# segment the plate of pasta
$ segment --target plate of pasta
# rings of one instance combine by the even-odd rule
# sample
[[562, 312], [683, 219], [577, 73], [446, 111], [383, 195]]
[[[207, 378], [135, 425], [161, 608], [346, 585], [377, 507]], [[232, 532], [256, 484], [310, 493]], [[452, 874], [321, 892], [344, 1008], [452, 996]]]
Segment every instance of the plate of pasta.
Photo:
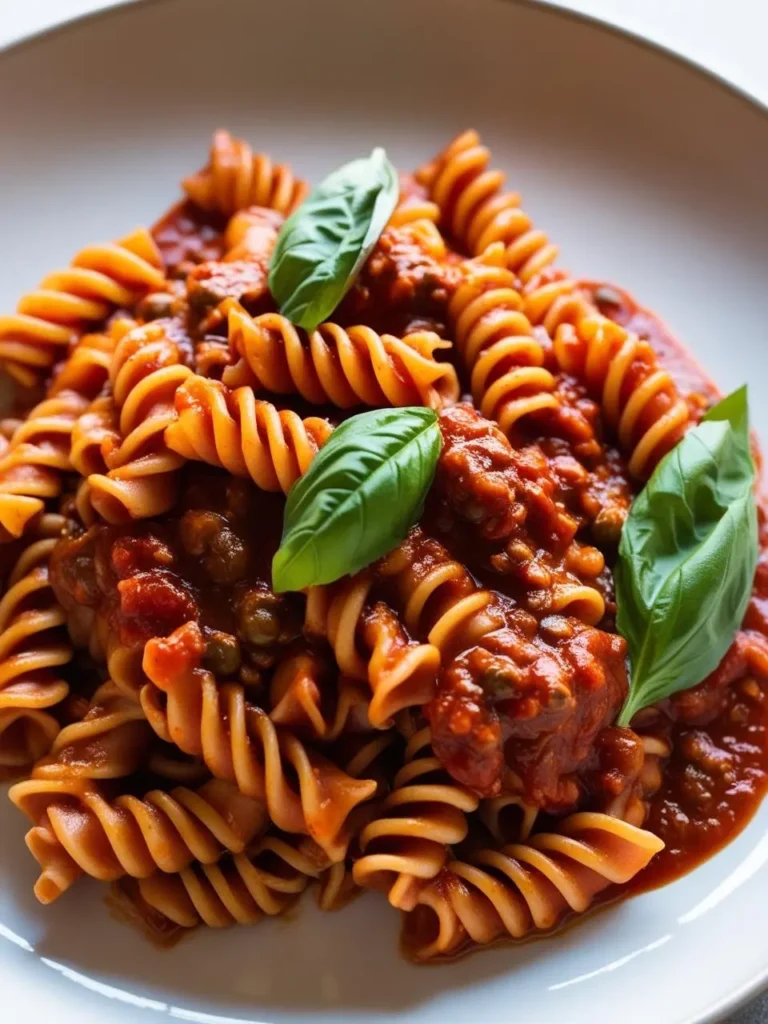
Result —
[[595, 1021], [703, 1021], [723, 1016], [768, 978], [768, 951], [754, 911], [768, 891], [768, 535], [759, 438], [768, 436], [763, 286], [768, 270], [766, 114], [704, 73], [588, 22], [527, 3], [456, 0], [281, 2], [158, 0], [84, 20], [6, 51], [0, 59], [1, 208], [9, 259], [0, 287], [0, 587], [0, 967], [3, 1020], [147, 1022], [167, 1017], [204, 1023], [470, 1020]]

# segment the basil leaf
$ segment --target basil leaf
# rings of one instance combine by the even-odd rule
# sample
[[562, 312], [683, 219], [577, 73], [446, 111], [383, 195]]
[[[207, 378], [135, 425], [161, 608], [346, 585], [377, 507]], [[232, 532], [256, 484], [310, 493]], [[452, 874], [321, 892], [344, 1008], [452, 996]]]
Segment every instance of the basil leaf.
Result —
[[399, 195], [398, 176], [382, 148], [376, 148], [369, 157], [350, 162], [329, 175], [294, 212], [282, 227], [270, 262], [269, 287], [283, 315], [310, 332], [329, 317], [353, 282], [391, 216]]
[[744, 617], [750, 599], [758, 555], [757, 511], [753, 491], [755, 470], [750, 452], [746, 388], [741, 388], [713, 408], [659, 464], [648, 483], [634, 503], [622, 533], [615, 575], [618, 606], [617, 627], [628, 643], [631, 667], [631, 689], [617, 722], [626, 726], [638, 710], [701, 682], [720, 663]]
[[272, 562], [273, 588], [279, 592], [332, 582], [347, 574], [353, 574], [396, 547], [420, 516], [435, 470], [441, 446], [441, 436], [435, 411], [419, 407], [374, 410], [351, 417], [338, 427], [315, 457], [307, 473], [292, 487], [287, 500], [281, 545]]

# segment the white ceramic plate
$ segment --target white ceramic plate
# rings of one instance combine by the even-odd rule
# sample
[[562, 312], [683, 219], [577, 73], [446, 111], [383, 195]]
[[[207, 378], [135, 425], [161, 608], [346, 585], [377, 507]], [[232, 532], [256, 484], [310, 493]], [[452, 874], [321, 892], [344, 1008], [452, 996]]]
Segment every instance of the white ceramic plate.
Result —
[[[167, 0], [133, 6], [83, 21], [10, 50], [0, 61], [0, 224], [4, 256], [0, 308], [11, 309], [19, 293], [90, 240], [106, 240], [155, 217], [177, 196], [177, 180], [204, 161], [212, 128], [224, 125], [313, 178], [380, 143], [399, 166], [413, 167], [464, 126], [477, 126], [537, 220], [562, 244], [562, 264], [583, 275], [619, 281], [667, 319], [727, 390], [748, 379], [758, 428], [768, 437], [766, 293], [768, 286], [768, 119], [762, 111], [700, 72], [619, 35], [551, 10], [490, 0]], [[339, 914], [322, 916], [306, 901], [297, 914], [252, 930], [197, 934], [170, 952], [158, 952], [106, 913], [100, 888], [83, 883], [50, 909], [37, 907], [31, 893], [35, 867], [23, 844], [24, 823], [9, 807], [0, 811], [0, 1019], [4, 1024], [48, 1020], [63, 1024], [153, 1024], [169, 1017], [209, 1024], [251, 1022], [419, 1021], [614, 1022], [681, 1022], [717, 1019], [768, 978], [768, 949], [764, 921], [768, 897], [768, 803], [738, 840], [696, 872], [668, 888], [606, 910], [552, 940], [490, 950], [447, 966], [412, 968], [397, 955], [398, 916], [373, 896]]]

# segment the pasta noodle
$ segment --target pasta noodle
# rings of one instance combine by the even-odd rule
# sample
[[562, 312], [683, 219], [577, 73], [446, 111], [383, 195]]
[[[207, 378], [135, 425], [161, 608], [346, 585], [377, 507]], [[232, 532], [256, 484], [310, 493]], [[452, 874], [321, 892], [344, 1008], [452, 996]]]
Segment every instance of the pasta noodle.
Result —
[[86, 401], [80, 394], [70, 391], [59, 391], [54, 397], [48, 398], [33, 408], [13, 433], [8, 447], [0, 459], [0, 539], [18, 538], [44, 509], [46, 500], [58, 496], [62, 489], [63, 475], [71, 469], [69, 449], [71, 436], [76, 419], [85, 408]]
[[213, 779], [194, 791], [180, 786], [168, 792], [153, 789], [141, 798], [127, 794], [108, 801], [94, 781], [75, 779], [33, 779], [18, 783], [10, 789], [10, 800], [34, 822], [26, 843], [42, 870], [34, 891], [41, 902], [48, 903], [58, 898], [83, 873], [108, 882], [126, 875], [143, 879], [158, 870], [177, 873], [193, 861], [209, 864], [218, 860], [224, 850], [239, 852], [264, 828], [263, 804], [243, 796], [230, 784]]
[[502, 256], [500, 246], [483, 256], [481, 262], [468, 261], [464, 265], [464, 278], [449, 304], [448, 310], [458, 349], [471, 375], [471, 387], [473, 398], [482, 415], [497, 421], [504, 432], [509, 433], [521, 418], [535, 412], [557, 409], [560, 404], [554, 391], [556, 379], [544, 365], [545, 355], [543, 344], [534, 336], [531, 324], [523, 311], [523, 300], [517, 288], [514, 274], [496, 262], [494, 256]]
[[253, 318], [234, 305], [229, 311], [229, 337], [232, 356], [238, 360], [225, 370], [222, 379], [229, 386], [247, 385], [255, 389], [262, 388], [277, 394], [298, 394], [307, 401], [315, 404], [330, 403], [344, 410], [361, 404], [372, 406], [396, 406], [419, 405], [437, 408], [458, 398], [459, 386], [453, 366], [435, 361], [435, 352], [451, 346], [434, 333], [425, 331], [410, 334], [401, 339], [387, 335], [381, 336], [367, 326], [345, 328], [333, 323], [323, 324], [306, 339], [285, 317], [272, 312]]
[[[396, 714], [406, 708], [425, 704], [434, 695], [434, 680], [440, 661], [439, 651], [430, 644], [417, 644], [409, 640], [393, 612], [382, 603], [365, 610], [365, 603], [374, 578], [368, 573], [363, 573], [338, 587], [312, 588], [307, 601], [306, 629], [310, 635], [327, 637], [332, 646], [341, 671], [354, 679], [367, 679], [372, 693], [367, 715], [373, 728], [387, 728]], [[358, 650], [358, 636], [368, 653], [367, 660]]]
[[[142, 691], [141, 699], [149, 722], [161, 738], [175, 743], [184, 752], [200, 756], [215, 776], [233, 781], [244, 795], [265, 801], [271, 820], [283, 831], [310, 834], [334, 861], [343, 859], [349, 840], [343, 826], [351, 810], [375, 792], [375, 782], [353, 780], [336, 766], [308, 750], [293, 734], [278, 731], [265, 712], [247, 701], [242, 684], [218, 685], [212, 673], [193, 669], [185, 675], [163, 665], [170, 649], [195, 643], [195, 624], [187, 624], [166, 641], [150, 641], [145, 647], [144, 668], [152, 684]], [[299, 792], [292, 788], [287, 771], [294, 772]], [[158, 699], [160, 692], [165, 695], [165, 708]]]
[[505, 177], [502, 172], [488, 169], [490, 154], [475, 131], [468, 131], [456, 137], [434, 161], [417, 172], [416, 179], [428, 187], [430, 197], [440, 208], [443, 221], [456, 239], [473, 255], [479, 255], [494, 243], [501, 242], [505, 245], [504, 263], [525, 283], [556, 260], [558, 251], [541, 231], [534, 229], [531, 220], [519, 207], [520, 196], [513, 192], [501, 192]]
[[110, 375], [115, 404], [119, 412], [119, 434], [114, 447], [107, 454], [102, 450], [109, 470], [106, 474], [96, 473], [88, 477], [90, 500], [96, 511], [108, 521], [115, 522], [158, 515], [172, 507], [175, 496], [174, 472], [181, 466], [181, 459], [166, 447], [164, 439], [165, 430], [175, 419], [174, 396], [178, 388], [191, 374], [183, 359], [179, 346], [158, 322], [132, 329], [118, 341], [112, 360]]
[[38, 287], [20, 300], [15, 314], [0, 317], [0, 364], [21, 386], [31, 386], [47, 374], [60, 355], [64, 354], [79, 329], [102, 321], [116, 308], [129, 306], [148, 291], [161, 288], [164, 282], [159, 252], [149, 233], [143, 229], [138, 230], [117, 242], [85, 247], [76, 255], [68, 269], [49, 274]]
[[72, 652], [62, 630], [66, 618], [50, 587], [48, 562], [56, 540], [54, 536], [31, 542], [18, 559], [9, 577], [7, 589], [0, 603], [0, 770], [8, 774], [17, 773], [45, 754], [59, 731], [59, 725], [49, 712], [67, 696], [69, 688], [60, 671], [70, 661]]
[[433, 912], [436, 935], [426, 941], [417, 940], [412, 953], [421, 960], [452, 953], [468, 942], [486, 944], [505, 932], [518, 940], [534, 930], [549, 930], [569, 911], [583, 913], [603, 888], [631, 880], [664, 845], [655, 835], [606, 815], [582, 812], [565, 819], [556, 834], [540, 833], [526, 843], [479, 851], [470, 862], [452, 861], [435, 881], [418, 895], [419, 904]]
[[275, 725], [286, 727], [302, 735], [306, 733], [310, 738], [321, 741], [332, 742], [345, 732], [369, 729], [369, 698], [357, 683], [344, 677], [334, 680], [331, 668], [311, 652], [299, 652], [281, 662], [275, 671], [270, 684], [270, 718]]
[[578, 328], [562, 324], [555, 341], [555, 355], [561, 367], [568, 372], [585, 379], [591, 391], [599, 397], [606, 422], [616, 429], [620, 444], [628, 452], [630, 472], [639, 477], [647, 477], [662, 456], [674, 446], [692, 421], [687, 403], [680, 397], [669, 372], [661, 368], [651, 346], [605, 318], [597, 315], [581, 321]]
[[204, 170], [184, 180], [183, 186], [187, 196], [201, 208], [218, 212], [228, 217], [249, 206], [256, 205], [276, 210], [287, 215], [305, 199], [308, 189], [305, 182], [295, 178], [287, 165], [274, 163], [267, 155], [254, 153], [245, 141], [233, 138], [227, 131], [217, 131], [214, 135], [209, 164]]
[[459, 843], [466, 837], [468, 829], [467, 814], [477, 810], [478, 798], [468, 788], [455, 784], [431, 750], [429, 728], [424, 728], [413, 736], [406, 747], [404, 764], [393, 780], [393, 791], [383, 802], [381, 815], [364, 827], [360, 835], [361, 857], [354, 865], [353, 878], [359, 885], [384, 889], [391, 904], [403, 910], [412, 910], [418, 901], [419, 892], [425, 883], [436, 876], [446, 862], [449, 846]]
[[403, 609], [403, 621], [410, 633], [418, 637], [423, 637], [445, 657], [458, 647], [465, 648], [480, 642], [485, 635], [501, 627], [505, 620], [491, 592], [479, 588], [465, 567], [451, 558], [447, 550], [435, 541], [424, 537], [416, 527], [405, 543], [384, 559], [380, 569], [382, 576], [391, 579]]
[[311, 880], [320, 874], [319, 863], [299, 847], [278, 836], [265, 836], [250, 853], [238, 854], [218, 864], [192, 866], [176, 874], [155, 874], [139, 882], [139, 890], [144, 902], [181, 927], [191, 928], [201, 924], [213, 928], [255, 924], [263, 915], [276, 916], [286, 911]]
[[330, 423], [318, 417], [302, 418], [290, 410], [278, 411], [274, 404], [256, 399], [251, 387], [241, 387], [232, 391], [217, 381], [191, 376], [176, 392], [175, 405], [177, 416], [165, 430], [165, 442], [170, 450], [187, 459], [197, 459], [226, 469], [235, 476], [249, 477], [263, 490], [288, 492], [297, 479], [308, 469], [313, 457], [331, 433]]
[[101, 779], [126, 777], [141, 769], [146, 762], [152, 734], [139, 705], [123, 696], [112, 681], [108, 681], [97, 690], [81, 719], [63, 727], [56, 737], [48, 755], [37, 761], [31, 773], [32, 779]]

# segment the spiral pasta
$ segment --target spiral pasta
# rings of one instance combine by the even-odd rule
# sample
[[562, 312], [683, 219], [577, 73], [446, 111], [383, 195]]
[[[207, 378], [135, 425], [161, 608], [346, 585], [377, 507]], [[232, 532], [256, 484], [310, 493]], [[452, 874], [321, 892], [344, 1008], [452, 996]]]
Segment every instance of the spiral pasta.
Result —
[[688, 405], [680, 395], [669, 372], [662, 368], [651, 346], [604, 316], [596, 315], [582, 320], [578, 326], [563, 324], [558, 330], [554, 344], [554, 354], [562, 370], [584, 380], [592, 394], [599, 398], [606, 423], [616, 430], [621, 447], [628, 453], [630, 473], [639, 478], [647, 478], [657, 463], [680, 439], [692, 420]]
[[[397, 713], [406, 708], [424, 705], [434, 696], [436, 674], [440, 663], [440, 652], [431, 644], [418, 644], [410, 640], [392, 610], [381, 602], [366, 610], [366, 601], [374, 579], [372, 573], [364, 572], [337, 585], [311, 588], [308, 595], [305, 629], [308, 634], [327, 638], [332, 647], [341, 672], [354, 679], [367, 679], [372, 693], [368, 714], [369, 723], [375, 728], [387, 728]], [[361, 644], [367, 655], [361, 653]]]
[[322, 324], [307, 337], [286, 318], [277, 313], [268, 313], [252, 318], [236, 303], [229, 308], [229, 342], [234, 364], [226, 368], [221, 378], [226, 385], [234, 387], [245, 385], [279, 394], [298, 394], [312, 404], [330, 403], [342, 409], [351, 408], [361, 404], [376, 407], [419, 405], [436, 408], [458, 399], [459, 387], [454, 367], [435, 360], [435, 351], [451, 347], [435, 333], [427, 331], [413, 332], [402, 339], [380, 334], [365, 326], [345, 328], [333, 323]]
[[64, 354], [79, 330], [88, 325], [102, 322], [115, 308], [129, 306], [148, 291], [161, 288], [164, 282], [160, 253], [146, 229], [139, 229], [117, 242], [84, 247], [74, 258], [69, 268], [49, 274], [38, 287], [20, 300], [15, 314], [0, 317], [0, 366], [23, 386], [30, 386], [45, 377], [60, 355]]
[[115, 405], [119, 412], [119, 434], [110, 447], [103, 441], [102, 452], [109, 472], [91, 474], [88, 479], [90, 501], [97, 512], [109, 522], [116, 523], [158, 515], [168, 510], [175, 500], [175, 472], [183, 462], [179, 455], [169, 450], [164, 441], [165, 430], [176, 418], [174, 403], [175, 391], [193, 373], [184, 363], [184, 354], [164, 323], [153, 322], [130, 330], [117, 342], [110, 369], [110, 379]]
[[497, 421], [504, 433], [509, 433], [521, 418], [535, 412], [557, 409], [560, 402], [554, 393], [555, 379], [550, 371], [544, 367], [545, 355], [543, 345], [534, 335], [531, 324], [522, 309], [523, 301], [517, 289], [515, 275], [503, 267], [483, 262], [468, 261], [464, 265], [464, 277], [449, 303], [448, 312], [457, 347], [469, 372], [473, 398], [482, 415]]
[[501, 242], [505, 246], [504, 263], [525, 283], [557, 259], [558, 251], [543, 232], [534, 228], [530, 218], [519, 208], [520, 196], [516, 192], [502, 192], [505, 176], [501, 171], [489, 169], [490, 151], [480, 143], [478, 133], [471, 129], [456, 137], [437, 158], [416, 173], [417, 180], [428, 188], [430, 199], [440, 207], [442, 221], [453, 237], [474, 256], [483, 253], [492, 243]]
[[216, 864], [195, 864], [176, 874], [155, 874], [139, 881], [139, 893], [146, 904], [180, 927], [191, 928], [200, 925], [213, 928], [254, 924], [264, 915], [275, 916], [285, 912], [311, 881], [319, 876], [323, 861], [305, 852], [302, 843], [291, 842], [277, 835], [266, 835], [251, 851], [226, 858]]
[[334, 675], [318, 656], [310, 652], [302, 651], [283, 660], [274, 672], [270, 685], [270, 718], [273, 723], [318, 741], [332, 742], [345, 732], [369, 729], [369, 697], [359, 684], [343, 676], [334, 680]]
[[171, 451], [184, 458], [198, 460], [226, 469], [235, 476], [249, 477], [263, 490], [288, 492], [297, 479], [305, 473], [316, 453], [331, 433], [332, 428], [327, 421], [318, 417], [302, 418], [291, 410], [278, 411], [274, 404], [256, 399], [250, 387], [241, 387], [233, 391], [217, 381], [194, 375], [187, 378], [175, 395], [176, 418], [165, 429], [165, 443]]
[[70, 458], [70, 442], [75, 422], [86, 406], [86, 399], [74, 391], [62, 391], [35, 406], [13, 433], [9, 446], [0, 459], [0, 541], [20, 537], [43, 508], [46, 500], [57, 497], [61, 492], [64, 474], [72, 469]]
[[477, 809], [479, 801], [474, 793], [453, 781], [431, 751], [430, 728], [423, 728], [410, 739], [405, 750], [404, 764], [394, 779], [392, 792], [383, 802], [379, 815], [362, 830], [359, 839], [362, 856], [354, 863], [353, 878], [358, 885], [386, 890], [390, 904], [403, 910], [413, 910], [422, 887], [440, 872], [448, 857], [448, 847], [462, 841], [468, 833], [467, 815]]
[[443, 659], [458, 649], [465, 649], [480, 642], [484, 636], [504, 625], [504, 616], [492, 592], [479, 587], [465, 567], [453, 559], [442, 545], [428, 537], [418, 527], [413, 529], [406, 540], [380, 563], [379, 572], [383, 579], [390, 580], [402, 611], [404, 624], [411, 635], [424, 638], [439, 651]]
[[238, 211], [253, 205], [266, 207], [288, 215], [303, 201], [308, 191], [307, 183], [295, 177], [288, 165], [273, 163], [270, 157], [264, 154], [255, 154], [245, 141], [233, 138], [228, 132], [219, 130], [214, 134], [209, 165], [203, 170], [185, 179], [182, 184], [187, 197], [203, 209], [217, 212], [229, 217]]
[[116, 332], [112, 330], [101, 333], [85, 334], [80, 338], [72, 349], [66, 361], [57, 371], [48, 390], [49, 397], [67, 391], [72, 391], [92, 401], [99, 394], [108, 377], [116, 341]]
[[534, 930], [550, 930], [567, 912], [584, 913], [599, 892], [611, 884], [627, 883], [665, 846], [658, 837], [619, 819], [598, 813], [578, 812], [563, 821], [557, 834], [540, 833], [524, 844], [512, 844], [499, 850], [483, 849], [467, 861], [451, 861], [436, 880], [418, 894], [418, 903], [433, 913], [432, 936], [418, 939], [410, 949], [421, 960], [452, 953], [468, 943], [485, 944], [506, 933], [518, 940]]
[[9, 578], [7, 589], [0, 603], [0, 771], [7, 773], [17, 772], [46, 753], [59, 730], [58, 723], [49, 712], [67, 696], [69, 687], [58, 671], [71, 660], [72, 651], [64, 632], [65, 614], [53, 595], [50, 584], [48, 562], [57, 538], [47, 537], [32, 542], [21, 554]]
[[111, 800], [107, 799], [93, 780], [74, 779], [33, 779], [18, 783], [10, 789], [10, 799], [34, 823], [25, 841], [42, 869], [34, 893], [43, 904], [57, 899], [82, 873], [108, 882], [126, 875], [142, 879], [158, 871], [178, 872], [194, 861], [208, 864], [216, 862], [225, 850], [240, 852], [266, 826], [263, 804], [242, 795], [233, 785], [219, 780], [210, 780], [195, 791], [180, 786], [168, 792], [153, 789], [142, 797], [123, 795]]
[[126, 698], [109, 680], [96, 691], [83, 717], [79, 720], [62, 728], [56, 737], [47, 756], [36, 762], [30, 777], [34, 779], [103, 779], [127, 777], [143, 767], [147, 759], [153, 734], [138, 704]]
[[[310, 835], [326, 852], [333, 862], [344, 858], [349, 840], [344, 824], [353, 808], [373, 795], [377, 786], [372, 780], [354, 780], [335, 765], [306, 748], [294, 734], [276, 728], [266, 712], [247, 701], [243, 685], [234, 683], [218, 684], [211, 673], [195, 668], [181, 672], [175, 654], [180, 649], [187, 651], [200, 639], [197, 625], [188, 622], [168, 638], [148, 641], [144, 653], [144, 669], [151, 683], [143, 688], [141, 698], [147, 719], [161, 738], [175, 743], [183, 752], [200, 756], [214, 776], [233, 781], [244, 794], [264, 801], [272, 821], [283, 831]], [[289, 772], [295, 777], [298, 791], [290, 783]]]

